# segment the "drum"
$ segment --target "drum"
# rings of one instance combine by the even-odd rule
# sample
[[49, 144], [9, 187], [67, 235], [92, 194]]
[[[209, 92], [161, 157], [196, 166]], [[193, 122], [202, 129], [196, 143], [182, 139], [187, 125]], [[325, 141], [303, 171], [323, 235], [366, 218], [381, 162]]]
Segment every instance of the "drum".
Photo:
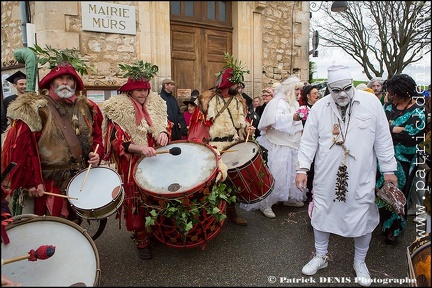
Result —
[[2, 265], [2, 273], [12, 281], [21, 283], [25, 286], [56, 287], [65, 287], [78, 283], [82, 286], [99, 286], [100, 271], [99, 254], [93, 241], [86, 231], [76, 224], [68, 220], [62, 218], [50, 216], [35, 216], [29, 215], [29, 217], [16, 220], [5, 227], [10, 241], [7, 245], [1, 243], [2, 260], [6, 260], [26, 255], [32, 250], [37, 250], [40, 246], [47, 245], [51, 245], [55, 246], [55, 253], [50, 257], [44, 260], [30, 261], [27, 259]]
[[[170, 142], [167, 146], [155, 149], [159, 154], [155, 157], [141, 158], [137, 163], [134, 170], [134, 178], [138, 186], [147, 211], [157, 210], [159, 214], [152, 228], [153, 234], [157, 240], [166, 245], [177, 248], [192, 248], [204, 244], [215, 236], [220, 230], [224, 221], [217, 221], [214, 216], [206, 212], [207, 204], [204, 199], [206, 194], [210, 193], [215, 182], [218, 170], [218, 155], [212, 147], [204, 143], [182, 140]], [[177, 205], [189, 209], [195, 203], [199, 203], [198, 214], [194, 219], [188, 219], [194, 222], [192, 229], [184, 235], [173, 217], [169, 217], [160, 211], [169, 205], [173, 208]], [[178, 147], [182, 152], [178, 155], [173, 155], [159, 152], [168, 151], [174, 147]], [[226, 204], [224, 200], [214, 205], [224, 214]]]
[[431, 287], [431, 243], [430, 232], [424, 236], [416, 239], [411, 245], [407, 247], [407, 258], [409, 273], [409, 278], [416, 281], [410, 284], [413, 287]]
[[253, 142], [243, 142], [230, 146], [226, 151], [228, 152], [223, 152], [221, 156], [222, 161], [228, 166], [228, 174], [227, 179], [237, 191], [237, 195], [239, 202], [249, 204], [256, 203], [266, 198], [272, 190], [274, 186], [274, 179], [269, 169], [264, 163], [260, 146]]
[[159, 154], [155, 157], [143, 157], [137, 163], [134, 169], [134, 177], [135, 181], [143, 193], [156, 199], [170, 200], [187, 198], [198, 192], [202, 192], [205, 187], [216, 178], [218, 157], [215, 150], [208, 145], [202, 143], [181, 140], [171, 142], [167, 146], [156, 149], [156, 152], [168, 151], [174, 147], [179, 147], [182, 152], [178, 155], [172, 155], [168, 153]]
[[87, 168], [74, 176], [69, 183], [67, 189], [67, 195], [78, 199], [68, 199], [73, 209], [80, 217], [91, 220], [103, 219], [111, 215], [119, 209], [123, 202], [124, 198], [124, 191], [121, 179], [117, 172], [110, 168], [101, 166], [90, 168], [86, 181], [81, 191], [81, 187], [87, 171]]

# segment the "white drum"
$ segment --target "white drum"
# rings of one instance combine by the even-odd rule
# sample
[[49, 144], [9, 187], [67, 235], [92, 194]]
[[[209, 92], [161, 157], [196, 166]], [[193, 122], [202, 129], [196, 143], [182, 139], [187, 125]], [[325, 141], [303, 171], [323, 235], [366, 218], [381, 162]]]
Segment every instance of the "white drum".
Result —
[[156, 152], [167, 151], [174, 147], [179, 147], [182, 152], [178, 155], [172, 155], [168, 153], [159, 154], [155, 157], [144, 157], [138, 161], [134, 171], [134, 179], [143, 192], [150, 195], [166, 199], [185, 198], [207, 186], [209, 182], [216, 178], [217, 168], [217, 154], [210, 146], [202, 143], [183, 141], [173, 141], [167, 146], [156, 149]]
[[21, 283], [25, 286], [36, 286], [45, 287], [49, 286], [60, 287], [64, 287], [79, 283], [83, 283], [87, 286], [99, 286], [100, 268], [98, 251], [93, 241], [86, 231], [76, 224], [68, 220], [62, 218], [50, 216], [30, 216], [16, 221], [6, 226], [6, 231], [10, 241], [7, 245], [1, 242], [1, 248], [2, 262], [8, 260], [21, 256], [27, 255], [32, 249], [37, 250], [40, 246], [51, 245], [55, 246], [55, 254], [44, 260], [39, 259], [35, 261], [22, 260], [3, 265], [0, 272], [12, 281]]
[[124, 199], [124, 191], [121, 178], [116, 171], [108, 167], [98, 166], [90, 169], [86, 180], [81, 191], [81, 187], [87, 171], [87, 169], [74, 176], [68, 184], [67, 195], [78, 199], [68, 199], [72, 207], [80, 217], [90, 220], [102, 219], [111, 215], [121, 207]]

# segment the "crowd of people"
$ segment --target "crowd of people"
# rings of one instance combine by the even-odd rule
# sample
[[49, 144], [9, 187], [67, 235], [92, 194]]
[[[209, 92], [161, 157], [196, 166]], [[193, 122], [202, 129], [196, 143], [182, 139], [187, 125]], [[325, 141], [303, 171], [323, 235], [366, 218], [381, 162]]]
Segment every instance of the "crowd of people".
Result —
[[[241, 142], [254, 141], [262, 150], [261, 155], [275, 180], [275, 185], [265, 198], [256, 203], [242, 203], [238, 206], [246, 211], [260, 210], [266, 218], [277, 218], [271, 206], [279, 203], [292, 207], [303, 207], [305, 203], [310, 205], [311, 224], [314, 232], [315, 255], [301, 270], [304, 275], [313, 275], [329, 265], [328, 246], [330, 234], [354, 238], [354, 253], [353, 266], [361, 286], [370, 286], [370, 276], [366, 263], [366, 257], [373, 232], [380, 224], [386, 243], [395, 244], [407, 225], [407, 214], [397, 214], [389, 204], [374, 195], [386, 182], [391, 182], [402, 191], [407, 199], [406, 211], [410, 202], [418, 155], [418, 145], [425, 140], [427, 121], [430, 121], [430, 98], [421, 97], [413, 78], [405, 74], [398, 74], [385, 81], [380, 78], [371, 79], [364, 87], [355, 87], [348, 67], [335, 64], [328, 68], [327, 95], [321, 96], [317, 87], [292, 76], [274, 86], [263, 88], [262, 95], [252, 98], [244, 92], [244, 77], [241, 68], [234, 65], [224, 67], [217, 79], [214, 87], [201, 93], [195, 89], [189, 100], [182, 102], [188, 107], [182, 112], [174, 95], [175, 82], [171, 78], [163, 79], [160, 93], [153, 92], [150, 81], [155, 75], [147, 71], [127, 77], [126, 83], [119, 88], [119, 94], [106, 100], [101, 107], [81, 93], [85, 84], [70, 62], [57, 63], [39, 83], [40, 93], [25, 92], [25, 74], [17, 73], [6, 79], [16, 86], [18, 96], [1, 109], [8, 117], [1, 120], [4, 143], [2, 149], [2, 168], [13, 162], [24, 169], [14, 169], [2, 185], [2, 203], [7, 203], [6, 196], [21, 200], [23, 192], [34, 201], [34, 214], [62, 217], [80, 224], [82, 220], [66, 198], [56, 196], [64, 194], [71, 179], [82, 170], [100, 165], [102, 161], [113, 164], [122, 181], [125, 197], [117, 212], [124, 219], [141, 259], [147, 260], [153, 257], [150, 247], [151, 231], [145, 224], [145, 217], [148, 213], [143, 204], [146, 200], [133, 175], [133, 170], [141, 157], [157, 157], [156, 149], [176, 140], [196, 141], [210, 145], [220, 154]], [[237, 214], [236, 203], [230, 203], [225, 210], [229, 222], [245, 227], [248, 222]], [[221, 181], [232, 186], [225, 171]], [[368, 88], [374, 93], [363, 91]], [[24, 205], [17, 202], [13, 206]]]

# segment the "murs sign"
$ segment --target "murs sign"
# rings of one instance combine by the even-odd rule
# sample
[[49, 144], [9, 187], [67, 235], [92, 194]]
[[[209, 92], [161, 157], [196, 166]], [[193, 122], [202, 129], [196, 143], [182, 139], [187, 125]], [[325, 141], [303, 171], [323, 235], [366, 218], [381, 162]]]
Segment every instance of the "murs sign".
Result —
[[82, 9], [82, 20], [83, 30], [109, 33], [124, 34], [136, 35], [136, 30], [135, 7], [124, 5], [114, 4], [101, 2], [85, 1], [81, 1]]

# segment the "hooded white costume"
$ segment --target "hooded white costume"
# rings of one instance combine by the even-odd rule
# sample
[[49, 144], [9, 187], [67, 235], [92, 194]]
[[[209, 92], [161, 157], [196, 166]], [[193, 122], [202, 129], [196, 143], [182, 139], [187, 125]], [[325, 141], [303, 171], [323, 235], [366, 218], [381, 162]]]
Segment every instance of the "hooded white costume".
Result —
[[295, 165], [297, 158], [297, 150], [299, 146], [303, 126], [301, 121], [294, 121], [293, 117], [300, 106], [295, 98], [294, 90], [303, 86], [299, 78], [292, 76], [276, 87], [275, 96], [266, 106], [259, 122], [258, 128], [261, 132], [261, 136], [257, 138], [257, 142], [268, 150], [268, 166], [275, 180], [275, 185], [273, 191], [263, 200], [257, 203], [251, 204], [241, 204], [240, 207], [246, 210], [254, 210], [260, 208], [271, 208], [272, 205], [280, 201], [301, 202], [305, 200], [305, 194], [296, 187], [295, 182], [296, 169]]

